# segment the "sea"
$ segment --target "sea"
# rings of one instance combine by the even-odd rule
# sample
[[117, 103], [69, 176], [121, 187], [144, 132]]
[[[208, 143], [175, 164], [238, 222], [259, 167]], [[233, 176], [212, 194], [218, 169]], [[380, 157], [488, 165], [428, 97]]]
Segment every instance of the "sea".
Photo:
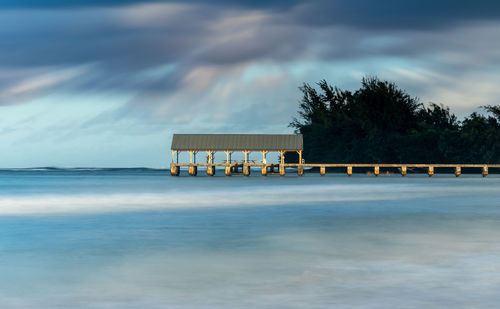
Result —
[[423, 174], [373, 176], [364, 174], [347, 175], [330, 173], [321, 178], [317, 172], [309, 172], [300, 178], [290, 171], [285, 177], [273, 176], [261, 177], [256, 170], [250, 177], [237, 176], [225, 177], [219, 169], [215, 177], [182, 175], [173, 178], [167, 169], [77, 169], [38, 168], [36, 169], [0, 169], [0, 308], [34, 308], [38, 309], [77, 308], [107, 309], [116, 308], [349, 308], [500, 308], [500, 176], [492, 174], [483, 179], [480, 174], [465, 174], [458, 178], [451, 174], [436, 174], [432, 179]]

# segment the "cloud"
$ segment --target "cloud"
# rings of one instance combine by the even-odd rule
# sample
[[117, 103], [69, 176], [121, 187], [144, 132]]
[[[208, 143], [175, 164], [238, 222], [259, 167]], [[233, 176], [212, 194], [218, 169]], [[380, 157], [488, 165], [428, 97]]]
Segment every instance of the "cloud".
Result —
[[[197, 4], [205, 2], [201, 0], [170, 1], [166, 0], [45, 0], [41, 1], [37, 0], [20, 0], [14, 1], [4, 0], [0, 0], [0, 7], [7, 8], [67, 8], [96, 7], [108, 7], [128, 5], [132, 4], [155, 3], [192, 3]], [[296, 0], [245, 0], [241, 1], [225, 0], [215, 0], [211, 3], [218, 5], [244, 7], [266, 7], [271, 8], [282, 7], [286, 7], [298, 2], [300, 2]]]
[[77, 67], [50, 71], [49, 73], [38, 75], [24, 79], [17, 83], [3, 90], [0, 94], [0, 102], [17, 102], [29, 99], [35, 97], [48, 88], [61, 87], [61, 85], [75, 79], [84, 74], [87, 69], [86, 67]]
[[[423, 0], [416, 3], [404, 1], [390, 0], [376, 2], [369, 0], [354, 1], [344, 0], [320, 0], [312, 2], [301, 0], [253, 0], [234, 1], [228, 0], [216, 0], [210, 2], [211, 6], [220, 10], [231, 9], [251, 10], [256, 9], [277, 13], [290, 12], [296, 23], [304, 23], [317, 25], [334, 24], [343, 24], [365, 29], [382, 28], [400, 28], [425, 29], [451, 26], [469, 21], [476, 21], [497, 20], [500, 13], [500, 4], [493, 0], [481, 0], [473, 2], [459, 2], [452, 0]], [[164, 4], [201, 6], [207, 3], [203, 0], [187, 0], [183, 1], [175, 0], [108, 0], [20, 0], [14, 1], [0, 0], [0, 8], [7, 9], [76, 9], [87, 8], [135, 6], [146, 4], [160, 5]]]
[[[219, 98], [213, 96], [212, 104], [226, 96], [232, 80], [236, 80], [241, 67], [258, 67], [265, 63], [272, 63], [287, 67], [299, 62], [310, 61], [329, 62], [333, 65], [341, 61], [373, 62], [381, 58], [403, 59], [425, 70], [438, 66], [443, 74], [447, 72], [459, 73], [478, 69], [478, 63], [498, 63], [497, 47], [498, 24], [496, 20], [497, 4], [485, 2], [484, 6], [450, 5], [449, 1], [442, 1], [429, 8], [431, 2], [425, 1], [416, 7], [406, 3], [390, 1], [375, 5], [370, 2], [320, 1], [316, 3], [275, 1], [251, 3], [242, 1], [230, 6], [222, 0], [209, 5], [192, 2], [101, 1], [48, 1], [43, 9], [33, 1], [20, 1], [17, 6], [0, 2], [0, 6], [11, 8], [0, 13], [0, 17], [6, 26], [0, 30], [0, 42], [4, 42], [0, 56], [0, 72], [9, 71], [9, 82], [0, 86], [1, 104], [19, 103], [34, 97], [12, 95], [27, 87], [34, 87], [32, 94], [41, 95], [54, 92], [119, 91], [135, 94], [136, 99], [129, 106], [136, 105], [139, 100], [144, 100], [143, 105], [169, 102], [187, 92], [202, 94], [223, 87]], [[78, 74], [78, 82], [62, 82], [61, 71], [82, 67], [92, 68]], [[242, 90], [245, 97], [251, 91], [260, 91], [254, 86]], [[43, 70], [30, 77], [22, 73], [30, 70]], [[305, 81], [299, 78], [293, 88]], [[363, 71], [376, 74], [367, 66]], [[266, 73], [263, 69], [261, 79], [265, 80]], [[236, 72], [227, 80], [229, 71]], [[205, 101], [195, 97], [191, 96], [192, 100]], [[161, 110], [173, 110], [163, 106]]]
[[[407, 4], [385, 2], [374, 7], [371, 3], [354, 4], [343, 1], [310, 3], [304, 2], [287, 3], [280, 1], [250, 5], [244, 2], [225, 6], [223, 1], [208, 5], [191, 1], [187, 3], [131, 1], [120, 5], [112, 1], [75, 2], [65, 3], [55, 1], [49, 2], [49, 9], [42, 9], [26, 0], [23, 5], [0, 13], [2, 19], [7, 27], [0, 31], [0, 39], [4, 44], [0, 58], [0, 68], [9, 70], [14, 77], [9, 84], [0, 86], [3, 105], [32, 98], [8, 95], [23, 85], [38, 86], [36, 94], [64, 91], [121, 91], [136, 94], [136, 99], [129, 105], [136, 105], [139, 100], [145, 100], [141, 105], [158, 102], [172, 102], [175, 97], [183, 97], [182, 92], [207, 93], [227, 78], [227, 71], [235, 71], [231, 80], [236, 80], [241, 67], [257, 67], [264, 63], [273, 63], [284, 66], [305, 61], [329, 61], [333, 64], [342, 61], [375, 61], [381, 57], [407, 60], [423, 69], [439, 66], [442, 72], [464, 72], [475, 69], [478, 63], [497, 63], [498, 21], [470, 24], [473, 18], [487, 20], [494, 18], [496, 8], [474, 9], [456, 5], [448, 10], [459, 15], [468, 10], [470, 16], [451, 22], [457, 15], [448, 13], [444, 1], [430, 10], [426, 1], [416, 9]], [[84, 65], [91, 66], [91, 70], [80, 73], [78, 83], [51, 82], [62, 68], [67, 70]], [[28, 77], [18, 72], [43, 68], [43, 74]], [[221, 98], [214, 97], [212, 104], [226, 95], [232, 81], [226, 79], [225, 91], [220, 92]], [[447, 27], [432, 26], [432, 20], [439, 17]], [[426, 22], [411, 26], [410, 20], [424, 18]], [[249, 91], [260, 91], [254, 87], [245, 90], [238, 87], [246, 96]], [[388, 23], [394, 28], [384, 28], [384, 23]], [[365, 67], [365, 73], [376, 73]], [[398, 19], [408, 22], [396, 24]], [[161, 110], [173, 110], [163, 106]], [[262, 71], [262, 80], [267, 72]], [[293, 88], [301, 83], [300, 78]]]
[[425, 0], [414, 2], [391, 0], [374, 2], [369, 0], [359, 1], [350, 1], [346, 0], [336, 1], [320, 0], [319, 3], [313, 2], [302, 2], [293, 8], [293, 16], [301, 22], [321, 26], [321, 25], [342, 24], [365, 30], [372, 29], [436, 29], [453, 26], [473, 21], [482, 21], [497, 20], [500, 15], [500, 5], [497, 1], [485, 0], [474, 2], [459, 2], [451, 0]]

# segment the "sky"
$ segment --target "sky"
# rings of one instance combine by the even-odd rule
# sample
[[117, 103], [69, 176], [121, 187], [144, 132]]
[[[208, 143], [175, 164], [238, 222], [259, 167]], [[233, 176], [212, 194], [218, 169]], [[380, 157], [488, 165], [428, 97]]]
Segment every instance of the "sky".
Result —
[[479, 110], [479, 106], [500, 104], [500, 2], [487, 0], [478, 1], [434, 0], [409, 1], [391, 0], [384, 1], [358, 0], [303, 1], [299, 0], [238, 1], [220, 0], [213, 1], [67, 0], [0, 0], [0, 168], [53, 166], [62, 167], [167, 167], [171, 161], [170, 146], [172, 133], [294, 133], [288, 124], [297, 113], [301, 93], [298, 87], [305, 83], [313, 84], [323, 79], [341, 88], [352, 90], [359, 88], [362, 76], [375, 76], [395, 83], [424, 102], [443, 103], [460, 117]]

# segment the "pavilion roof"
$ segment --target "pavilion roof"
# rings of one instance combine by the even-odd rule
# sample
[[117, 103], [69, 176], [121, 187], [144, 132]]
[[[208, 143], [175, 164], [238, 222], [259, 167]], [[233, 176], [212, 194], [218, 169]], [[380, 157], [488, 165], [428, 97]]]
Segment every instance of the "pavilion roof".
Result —
[[303, 136], [300, 134], [173, 134], [171, 149], [175, 151], [283, 151], [281, 150], [296, 151], [303, 150]]

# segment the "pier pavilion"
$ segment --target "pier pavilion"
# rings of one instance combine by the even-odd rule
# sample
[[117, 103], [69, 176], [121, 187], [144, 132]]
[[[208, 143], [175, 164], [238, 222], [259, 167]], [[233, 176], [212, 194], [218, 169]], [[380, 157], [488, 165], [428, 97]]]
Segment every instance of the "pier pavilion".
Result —
[[[211, 176], [215, 174], [215, 166], [225, 166], [225, 174], [229, 176], [233, 173], [238, 173], [241, 167], [243, 175], [250, 175], [250, 166], [257, 166], [261, 167], [261, 172], [264, 176], [270, 173], [274, 173], [274, 168], [278, 166], [280, 175], [285, 175], [285, 153], [290, 152], [297, 152], [299, 157], [299, 162], [302, 162], [303, 138], [301, 134], [174, 134], [171, 147], [172, 155], [171, 174], [175, 176], [179, 175], [180, 166], [188, 166], [189, 175], [196, 175], [198, 166], [207, 166], [207, 174]], [[280, 164], [268, 164], [266, 156], [270, 152], [278, 152], [280, 155]], [[200, 152], [206, 152], [208, 159], [206, 164], [202, 164], [196, 162], [196, 154]], [[226, 160], [222, 163], [214, 163], [214, 156], [216, 152], [224, 152], [226, 155]], [[254, 161], [249, 161], [249, 154], [253, 152], [258, 152], [262, 153], [262, 161], [258, 163]], [[190, 163], [179, 163], [179, 154], [182, 152], [189, 152], [190, 159]], [[244, 160], [240, 162], [232, 160], [232, 153], [241, 151], [244, 155]], [[302, 165], [299, 174], [303, 172]]]

